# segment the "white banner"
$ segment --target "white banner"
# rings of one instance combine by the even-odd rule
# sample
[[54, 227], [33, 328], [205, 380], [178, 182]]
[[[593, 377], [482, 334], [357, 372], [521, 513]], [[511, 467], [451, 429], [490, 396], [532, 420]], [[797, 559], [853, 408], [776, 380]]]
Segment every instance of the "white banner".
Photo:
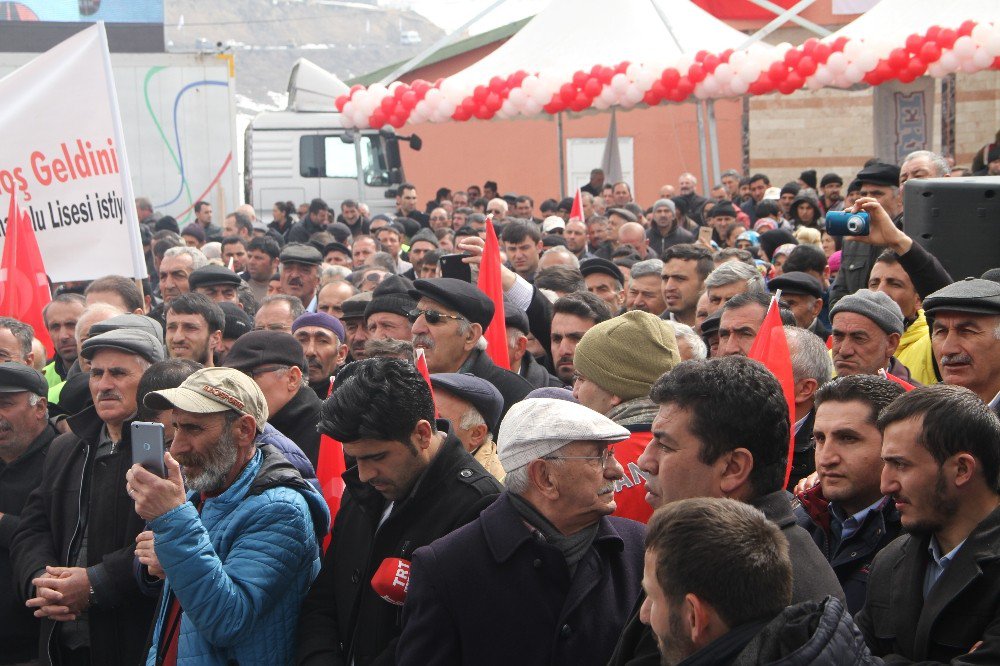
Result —
[[120, 119], [103, 22], [77, 34], [0, 80], [0, 217], [0, 249], [6, 234], [6, 219], [10, 194], [16, 195], [20, 210], [29, 212], [47, 272], [53, 282], [88, 280], [111, 274], [145, 278], [146, 272]]

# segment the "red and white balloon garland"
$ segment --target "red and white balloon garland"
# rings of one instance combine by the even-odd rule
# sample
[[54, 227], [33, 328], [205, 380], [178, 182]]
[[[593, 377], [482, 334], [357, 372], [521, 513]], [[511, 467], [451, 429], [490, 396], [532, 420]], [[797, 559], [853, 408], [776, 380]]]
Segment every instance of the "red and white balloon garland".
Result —
[[613, 66], [595, 65], [588, 71], [576, 71], [571, 77], [545, 71], [534, 74], [521, 70], [504, 77], [496, 76], [471, 90], [451, 79], [405, 83], [352, 87], [349, 94], [336, 98], [336, 109], [343, 114], [345, 126], [378, 128], [388, 124], [397, 128], [408, 123], [523, 117], [594, 108], [602, 111], [614, 105], [628, 109], [640, 103], [653, 106], [665, 101], [681, 102], [693, 96], [700, 99], [765, 94], [777, 91], [787, 95], [805, 87], [814, 90], [829, 86], [845, 88], [863, 82], [874, 86], [893, 79], [908, 83], [925, 74], [938, 78], [957, 71], [970, 73], [988, 69], [1000, 69], [1000, 25], [966, 20], [957, 28], [931, 26], [924, 34], [908, 34], [903, 44], [879, 39], [851, 39], [841, 36], [827, 42], [811, 38], [796, 48], [786, 43], [775, 47], [754, 44], [747, 50], [682, 54], [672, 66], [663, 68], [624, 61]]

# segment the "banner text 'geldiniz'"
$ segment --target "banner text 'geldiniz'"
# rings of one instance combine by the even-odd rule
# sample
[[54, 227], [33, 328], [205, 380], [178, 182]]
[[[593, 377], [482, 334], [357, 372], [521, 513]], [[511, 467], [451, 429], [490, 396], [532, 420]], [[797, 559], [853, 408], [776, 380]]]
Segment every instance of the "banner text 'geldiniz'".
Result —
[[113, 140], [109, 138], [93, 142], [88, 139], [79, 138], [72, 141], [61, 142], [55, 149], [32, 151], [24, 165], [6, 165], [0, 168], [0, 190], [5, 196], [17, 192], [25, 202], [31, 201], [33, 189], [37, 187], [45, 188], [53, 185], [119, 173], [119, 161]]

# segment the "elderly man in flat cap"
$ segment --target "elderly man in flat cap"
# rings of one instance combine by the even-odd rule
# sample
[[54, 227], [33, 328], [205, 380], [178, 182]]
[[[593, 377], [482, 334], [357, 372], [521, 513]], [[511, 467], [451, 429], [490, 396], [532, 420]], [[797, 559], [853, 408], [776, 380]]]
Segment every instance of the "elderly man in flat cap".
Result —
[[35, 369], [20, 363], [8, 361], [0, 364], [0, 643], [5, 654], [0, 659], [3, 663], [28, 663], [37, 656], [39, 623], [16, 593], [17, 585], [12, 573], [10, 553], [11, 540], [19, 524], [23, 508], [30, 493], [40, 484], [47, 450], [57, 433], [48, 420], [46, 395], [48, 386], [44, 375]]
[[638, 599], [643, 565], [642, 525], [609, 515], [615, 511], [614, 485], [624, 473], [614, 454], [614, 444], [629, 437], [628, 430], [589, 408], [563, 400], [539, 398], [522, 401], [510, 410], [499, 431], [499, 455], [507, 473], [505, 493], [474, 522], [414, 552], [409, 589], [403, 612], [403, 628], [395, 658], [400, 666], [435, 664], [546, 664], [602, 665], [607, 663], [630, 609]]
[[417, 302], [416, 308], [410, 312], [414, 347], [424, 349], [429, 371], [433, 373], [460, 372], [470, 373], [488, 381], [498, 389], [504, 400], [504, 413], [514, 404], [521, 400], [532, 390], [532, 386], [516, 373], [497, 367], [486, 352], [483, 333], [493, 320], [494, 306], [488, 297], [474, 285], [454, 278], [417, 279], [410, 294]]
[[435, 405], [441, 418], [449, 420], [455, 435], [479, 463], [500, 482], [504, 481], [506, 473], [499, 460], [495, 438], [500, 424], [500, 415], [503, 410], [503, 399], [496, 387], [485, 380], [470, 374], [456, 373], [441, 373], [429, 375], [434, 392]]
[[838, 376], [861, 374], [878, 374], [881, 370], [911, 384], [917, 384], [906, 367], [894, 355], [904, 329], [904, 321], [901, 309], [885, 292], [860, 289], [856, 293], [843, 297], [831, 310], [832, 334], [832, 353], [835, 370]]
[[46, 457], [41, 483], [28, 499], [10, 549], [19, 590], [42, 621], [39, 652], [42, 663], [132, 665], [141, 662], [155, 601], [143, 595], [132, 572], [136, 538], [143, 528], [143, 521], [136, 513], [123, 481], [132, 461], [128, 424], [137, 412], [136, 395], [140, 377], [151, 364], [165, 359], [163, 344], [146, 330], [122, 328], [91, 337], [83, 343], [80, 355], [90, 363], [90, 390], [94, 404], [68, 419], [71, 431], [54, 440]]
[[1000, 284], [991, 280], [965, 279], [940, 289], [923, 299], [924, 310], [931, 325], [932, 349], [944, 382], [965, 387], [973, 391], [997, 413], [1000, 401]]

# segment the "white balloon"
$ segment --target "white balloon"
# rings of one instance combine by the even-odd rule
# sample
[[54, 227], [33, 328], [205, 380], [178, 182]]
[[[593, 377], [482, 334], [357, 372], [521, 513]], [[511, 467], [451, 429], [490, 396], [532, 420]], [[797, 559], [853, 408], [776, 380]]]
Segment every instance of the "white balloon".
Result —
[[534, 96], [534, 93], [539, 89], [539, 81], [537, 77], [533, 75], [529, 75], [521, 82], [521, 87], [528, 96]]
[[970, 73], [974, 73], [980, 70], [979, 66], [976, 64], [974, 59], [970, 58], [962, 61], [960, 67], [963, 72]]
[[517, 108], [521, 108], [524, 102], [528, 97], [525, 91], [520, 88], [512, 88], [508, 95], [508, 100]]
[[630, 63], [627, 67], [625, 73], [630, 82], [634, 82], [638, 80], [641, 68], [638, 63]]
[[735, 70], [739, 71], [742, 66], [746, 63], [748, 58], [745, 50], [735, 50], [730, 56], [728, 62]]
[[833, 83], [834, 75], [825, 67], [821, 66], [812, 77], [819, 83], [820, 87], [828, 86]]
[[378, 84], [374, 84], [368, 88], [368, 93], [378, 99], [380, 99], [388, 94], [388, 89], [384, 85]]
[[625, 93], [629, 86], [629, 82], [625, 74], [618, 73], [613, 76], [611, 80], [610, 86], [614, 91], [620, 95]]
[[984, 48], [978, 48], [971, 61], [977, 66], [977, 70], [987, 69], [991, 67], [993, 59]]
[[346, 118], [350, 118], [354, 112], [355, 106], [352, 101], [347, 101], [344, 105], [343, 109], [341, 111], [342, 116]]
[[984, 46], [989, 40], [993, 33], [993, 29], [989, 24], [983, 23], [978, 23], [973, 29], [971, 33], [972, 41], [978, 46]]
[[840, 74], [844, 72], [848, 65], [847, 57], [843, 53], [837, 52], [832, 52], [827, 60], [826, 67], [835, 75]]
[[852, 85], [861, 81], [865, 73], [857, 64], [850, 64], [843, 73], [844, 78]]
[[629, 85], [627, 91], [625, 92], [624, 99], [633, 105], [643, 100], [644, 92], [637, 84], [634, 83]]
[[858, 59], [857, 63], [863, 71], [868, 72], [876, 68], [878, 64], [879, 58], [877, 54], [872, 50], [866, 50]]
[[504, 101], [498, 113], [502, 113], [506, 116], [516, 115], [517, 110], [515, 106], [509, 98]]
[[938, 62], [946, 73], [950, 73], [956, 71], [960, 64], [959, 59], [953, 51], [944, 51]]
[[721, 90], [719, 83], [712, 74], [703, 81], [702, 86], [703, 90], [708, 97], [713, 97], [718, 95]]
[[962, 60], [970, 59], [975, 54], [975, 44], [970, 36], [962, 36], [956, 40], [952, 48], [953, 52]]
[[811, 90], [818, 90], [824, 87], [822, 83], [815, 76], [811, 76], [806, 79], [805, 86]]
[[710, 97], [705, 88], [705, 83], [704, 81], [696, 85], [693, 93], [696, 98], [701, 99], [705, 99]]
[[851, 39], [845, 44], [843, 52], [850, 62], [857, 62], [862, 57], [866, 50], [864, 43], [861, 39]]
[[749, 85], [741, 78], [735, 78], [730, 81], [729, 85], [731, 92], [735, 95], [741, 95], [745, 94], [748, 90]]
[[1000, 57], [1000, 25], [991, 26], [991, 33], [983, 45], [985, 51], [993, 58]]
[[655, 80], [659, 78], [659, 75], [655, 73], [651, 70], [646, 68], [642, 68], [636, 80], [642, 90], [649, 90]]
[[523, 114], [529, 116], [538, 115], [543, 109], [543, 105], [534, 100], [535, 99], [530, 99], [524, 104]]
[[727, 63], [720, 63], [714, 72], [714, 76], [719, 83], [724, 85], [730, 83], [734, 77], [734, 72], [732, 66]]
[[606, 101], [600, 97], [596, 97], [591, 105], [598, 110], [606, 110], [611, 107], [611, 103]]

